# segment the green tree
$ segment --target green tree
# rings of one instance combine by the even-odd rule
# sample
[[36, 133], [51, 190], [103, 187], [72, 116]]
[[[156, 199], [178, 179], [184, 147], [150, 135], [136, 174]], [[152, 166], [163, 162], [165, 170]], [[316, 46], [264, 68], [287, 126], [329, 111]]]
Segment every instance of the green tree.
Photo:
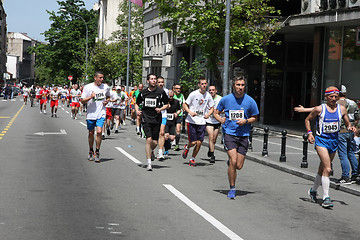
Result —
[[[59, 12], [47, 11], [50, 16], [49, 19], [52, 21], [50, 29], [44, 32], [45, 40], [49, 43], [36, 45], [31, 51], [36, 53], [36, 65], [37, 69], [36, 74], [37, 82], [42, 83], [67, 83], [67, 76], [72, 75], [75, 81], [84, 81], [85, 77], [86, 41], [86, 26], [80, 16], [84, 19], [88, 27], [88, 52], [91, 53], [94, 47], [97, 34], [97, 29], [98, 15], [96, 11], [86, 9], [83, 0], [68, 0], [64, 1], [58, 1], [59, 7]], [[65, 8], [66, 12], [60, 10]]]
[[[226, 0], [175, 0], [171, 1], [157, 0], [150, 0], [149, 2], [157, 5], [160, 17], [163, 19], [162, 26], [167, 31], [173, 31], [177, 37], [185, 39], [188, 45], [196, 46], [200, 47], [203, 54], [208, 59], [207, 66], [212, 73], [215, 79], [215, 85], [221, 89], [221, 75], [218, 67], [219, 63], [219, 59], [223, 58], [222, 50], [224, 46], [226, 13]], [[269, 0], [233, 0], [231, 8], [231, 29], [230, 33], [231, 37], [231, 48], [235, 50], [242, 49], [246, 50], [257, 56], [263, 56], [265, 61], [270, 62], [274, 62], [267, 57], [263, 47], [269, 43], [271, 36], [277, 28], [277, 19], [271, 16], [281, 14], [268, 4]]]
[[204, 74], [203, 70], [201, 69], [201, 65], [199, 61], [196, 59], [193, 61], [191, 67], [189, 67], [189, 63], [183, 58], [180, 62], [179, 66], [182, 71], [182, 75], [179, 81], [182, 87], [182, 90], [186, 98], [188, 96], [190, 92], [196, 89], [198, 82], [198, 81]]

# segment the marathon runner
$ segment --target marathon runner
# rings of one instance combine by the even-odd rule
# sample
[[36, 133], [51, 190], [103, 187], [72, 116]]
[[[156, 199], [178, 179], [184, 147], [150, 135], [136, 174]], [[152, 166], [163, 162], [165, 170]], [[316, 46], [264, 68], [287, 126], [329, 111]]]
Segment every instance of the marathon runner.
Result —
[[135, 91], [137, 91], [137, 86], [134, 86], [133, 90], [130, 93], [130, 102], [131, 120], [134, 126], [136, 123], [136, 113], [135, 109], [136, 99], [134, 95]]
[[[305, 125], [308, 135], [308, 140], [311, 144], [315, 143], [315, 148], [320, 159], [320, 163], [318, 168], [318, 172], [315, 178], [313, 187], [309, 189], [308, 193], [312, 202], [317, 202], [317, 190], [321, 183], [323, 192], [323, 198], [322, 207], [327, 208], [334, 207], [329, 195], [331, 164], [337, 150], [339, 141], [338, 134], [340, 127], [342, 118], [347, 129], [347, 131], [356, 132], [356, 128], [350, 124], [346, 108], [337, 103], [339, 96], [339, 91], [335, 86], [330, 86], [325, 91], [325, 97], [326, 103], [315, 107], [314, 108], [305, 120]], [[311, 125], [310, 121], [316, 118], [316, 136], [314, 136], [311, 130]]]
[[[227, 152], [229, 158], [228, 167], [228, 176], [230, 187], [227, 197], [230, 199], [235, 199], [236, 193], [235, 184], [237, 175], [236, 170], [241, 170], [244, 164], [245, 158], [248, 148], [249, 141], [248, 140], [248, 136], [250, 135], [251, 123], [257, 121], [258, 115], [259, 113], [257, 105], [254, 99], [245, 93], [246, 81], [244, 77], [236, 77], [233, 82], [233, 88], [234, 92], [222, 98], [219, 102], [214, 115], [215, 119], [223, 124], [223, 131], [224, 147]], [[224, 111], [226, 116], [221, 118], [220, 113]]]
[[45, 84], [42, 89], [41, 89], [39, 93], [40, 99], [40, 114], [42, 113], [46, 114], [46, 108], [47, 100], [49, 92], [46, 88]]
[[[181, 111], [179, 115], [176, 120], [176, 131], [175, 144], [174, 151], [180, 151], [179, 142], [180, 142], [180, 138], [181, 128], [183, 121], [183, 109], [181, 109]], [[173, 88], [174, 94], [174, 99], [178, 100], [180, 104], [181, 108], [182, 108], [183, 104], [185, 101], [184, 95], [181, 92], [181, 85], [179, 84], [174, 84]]]
[[99, 72], [95, 72], [94, 82], [86, 85], [83, 92], [81, 97], [81, 101], [83, 104], [87, 104], [87, 128], [89, 131], [88, 137], [89, 147], [89, 161], [94, 161], [94, 152], [93, 148], [95, 131], [96, 126], [96, 139], [95, 162], [100, 163], [100, 149], [102, 138], [102, 128], [104, 124], [106, 114], [105, 107], [107, 103], [110, 96], [110, 89], [107, 84], [103, 84], [104, 77], [103, 73], [98, 71]]
[[113, 108], [112, 115], [114, 116], [115, 124], [115, 133], [118, 133], [118, 130], [121, 129], [120, 123], [121, 125], [121, 119], [123, 118], [125, 109], [126, 107], [125, 102], [127, 101], [127, 97], [125, 93], [122, 91], [120, 86], [117, 86], [116, 89], [116, 100], [113, 104]]
[[[206, 128], [209, 138], [209, 146], [208, 157], [210, 157], [210, 163], [215, 163], [215, 154], [214, 156], [215, 145], [219, 131], [220, 126], [221, 128], [221, 123], [215, 119], [213, 115], [209, 115], [211, 116], [207, 119], [206, 120]], [[214, 109], [216, 109], [219, 102], [222, 98], [220, 95], [217, 95], [217, 90], [215, 86], [210, 86], [209, 88], [209, 92], [213, 99], [214, 103]]]
[[[148, 88], [144, 89], [138, 96], [136, 102], [135, 108], [139, 116], [143, 117], [144, 126], [143, 128], [145, 133], [146, 139], [146, 144], [145, 149], [147, 161], [147, 170], [152, 171], [151, 161], [152, 161], [154, 157], [153, 150], [156, 148], [158, 141], [162, 117], [161, 111], [167, 109], [169, 105], [169, 100], [164, 90], [161, 90], [157, 85], [157, 79], [155, 74], [149, 74], [147, 77]], [[142, 104], [143, 106], [141, 111], [139, 105]]]
[[199, 151], [205, 136], [206, 119], [213, 113], [214, 107], [214, 103], [212, 98], [210, 94], [206, 90], [208, 84], [206, 78], [200, 78], [198, 82], [199, 89], [192, 92], [190, 94], [184, 103], [183, 108], [188, 114], [186, 119], [188, 132], [188, 144], [185, 145], [182, 155], [183, 158], [186, 159], [190, 148], [195, 146], [192, 155], [189, 162], [189, 166], [196, 166], [195, 159]]
[[22, 90], [23, 91], [23, 95], [24, 105], [26, 105], [27, 104], [27, 100], [29, 95], [29, 89], [25, 86], [27, 85], [25, 85]]
[[[158, 142], [158, 149], [159, 147], [158, 153], [158, 157], [156, 157], [160, 160], [164, 160], [163, 150], [165, 141], [165, 129], [167, 118], [167, 111], [166, 109], [162, 111], [161, 112], [162, 116], [162, 120], [160, 130]], [[164, 87], [164, 78], [160, 76], [157, 80], [157, 84], [160, 89], [164, 90], [167, 95], [168, 95], [169, 90], [168, 89]]]
[[71, 117], [76, 120], [77, 118], [78, 111], [80, 106], [80, 98], [82, 93], [81, 92], [78, 88], [78, 85], [76, 84], [74, 84], [74, 88], [70, 91], [70, 95], [72, 99], [71, 108]]
[[51, 117], [53, 117], [57, 118], [58, 102], [58, 100], [61, 95], [61, 93], [56, 86], [55, 86], [51, 92], [50, 91], [50, 96], [51, 102], [50, 100], [51, 113]]
[[181, 112], [181, 106], [179, 101], [175, 99], [174, 98], [174, 92], [173, 90], [169, 90], [168, 94], [169, 100], [169, 106], [170, 106], [167, 110], [167, 118], [165, 130], [165, 141], [164, 145], [165, 149], [164, 155], [167, 156], [168, 152], [171, 147], [171, 142], [169, 141], [174, 141], [175, 139], [176, 127], [177, 119], [179, 115]]

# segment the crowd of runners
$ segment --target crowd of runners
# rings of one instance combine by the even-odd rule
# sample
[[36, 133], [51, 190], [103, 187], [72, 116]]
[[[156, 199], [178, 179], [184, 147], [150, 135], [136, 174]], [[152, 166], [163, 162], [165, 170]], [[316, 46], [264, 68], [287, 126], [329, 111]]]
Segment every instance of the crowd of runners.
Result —
[[[145, 152], [147, 171], [152, 171], [152, 162], [156, 159], [162, 161], [168, 156], [169, 150], [182, 151], [182, 158], [187, 159], [189, 154], [189, 166], [194, 168], [197, 164], [196, 159], [205, 137], [205, 131], [209, 139], [208, 157], [210, 163], [215, 164], [215, 146], [220, 130], [224, 148], [228, 155], [228, 179], [230, 187], [227, 198], [235, 199], [236, 192], [235, 185], [238, 170], [242, 169], [248, 149], [251, 124], [258, 120], [259, 111], [255, 100], [246, 93], [246, 78], [238, 77], [232, 80], [233, 92], [223, 97], [217, 94], [216, 86], [208, 86], [207, 78], [199, 78], [198, 83], [198, 88], [190, 93], [186, 99], [181, 90], [181, 84], [175, 83], [170, 90], [166, 88], [164, 78], [151, 74], [147, 75], [146, 86], [140, 84], [132, 88], [130, 93], [126, 92], [124, 86], [116, 86], [110, 87], [104, 83], [104, 75], [100, 72], [96, 72], [94, 76], [94, 82], [80, 87], [76, 84], [71, 87], [39, 87], [23, 88], [23, 93], [25, 105], [30, 97], [31, 105], [38, 104], [40, 109], [40, 114], [46, 114], [46, 106], [50, 100], [51, 116], [56, 118], [59, 101], [64, 105], [71, 106], [71, 116], [74, 120], [85, 111], [88, 131], [89, 152], [88, 161], [101, 162], [100, 153], [101, 142], [113, 132], [117, 134], [122, 125], [126, 125], [125, 117], [129, 114], [132, 124], [136, 126], [136, 134], [146, 139]], [[339, 90], [334, 87], [328, 87], [325, 93], [325, 104], [310, 109], [311, 112], [305, 121], [310, 143], [315, 143], [316, 150], [320, 158], [320, 164], [314, 185], [308, 192], [312, 201], [317, 202], [317, 189], [321, 184], [323, 188], [323, 207], [328, 208], [333, 206], [329, 196], [329, 177], [331, 169], [331, 163], [338, 145], [338, 134], [342, 118], [347, 131], [353, 132], [357, 130], [349, 121], [346, 108], [337, 104]], [[187, 141], [182, 150], [179, 145], [181, 130], [186, 124], [187, 134]], [[311, 130], [310, 120], [317, 118], [315, 138]]]

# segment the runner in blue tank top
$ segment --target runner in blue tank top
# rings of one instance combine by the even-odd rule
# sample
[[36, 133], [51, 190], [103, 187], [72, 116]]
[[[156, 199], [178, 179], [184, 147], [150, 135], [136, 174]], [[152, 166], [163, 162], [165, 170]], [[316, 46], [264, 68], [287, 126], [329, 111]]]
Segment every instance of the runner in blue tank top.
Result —
[[[356, 128], [350, 124], [346, 108], [336, 103], [339, 97], [339, 90], [335, 87], [331, 86], [326, 89], [325, 96], [326, 103], [315, 107], [305, 120], [305, 125], [309, 136], [308, 140], [312, 145], [315, 141], [315, 147], [320, 159], [320, 163], [317, 174], [315, 178], [313, 187], [308, 192], [312, 201], [317, 203], [317, 189], [322, 183], [323, 195], [323, 201], [322, 206], [325, 208], [330, 208], [334, 206], [330, 199], [329, 194], [330, 180], [329, 178], [331, 170], [331, 163], [335, 155], [338, 145], [338, 133], [340, 129], [340, 123], [343, 118], [346, 127], [350, 131], [356, 131]], [[316, 135], [315, 139], [311, 129], [310, 121], [316, 118]]]

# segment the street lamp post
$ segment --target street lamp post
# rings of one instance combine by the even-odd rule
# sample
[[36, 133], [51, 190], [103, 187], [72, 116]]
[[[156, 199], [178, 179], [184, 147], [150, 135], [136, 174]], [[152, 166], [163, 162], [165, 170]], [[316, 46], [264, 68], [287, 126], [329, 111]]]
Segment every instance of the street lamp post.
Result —
[[[83, 17], [82, 17], [78, 14], [71, 12], [68, 13], [72, 14], [78, 17], [84, 22], [86, 29], [86, 60], [85, 58], [86, 64], [86, 68], [85, 72], [86, 76], [86, 80], [88, 80], [88, 75], [87, 71], [88, 67], [88, 27], [86, 22]], [[60, 11], [67, 12], [69, 12], [66, 9], [60, 9]]]

